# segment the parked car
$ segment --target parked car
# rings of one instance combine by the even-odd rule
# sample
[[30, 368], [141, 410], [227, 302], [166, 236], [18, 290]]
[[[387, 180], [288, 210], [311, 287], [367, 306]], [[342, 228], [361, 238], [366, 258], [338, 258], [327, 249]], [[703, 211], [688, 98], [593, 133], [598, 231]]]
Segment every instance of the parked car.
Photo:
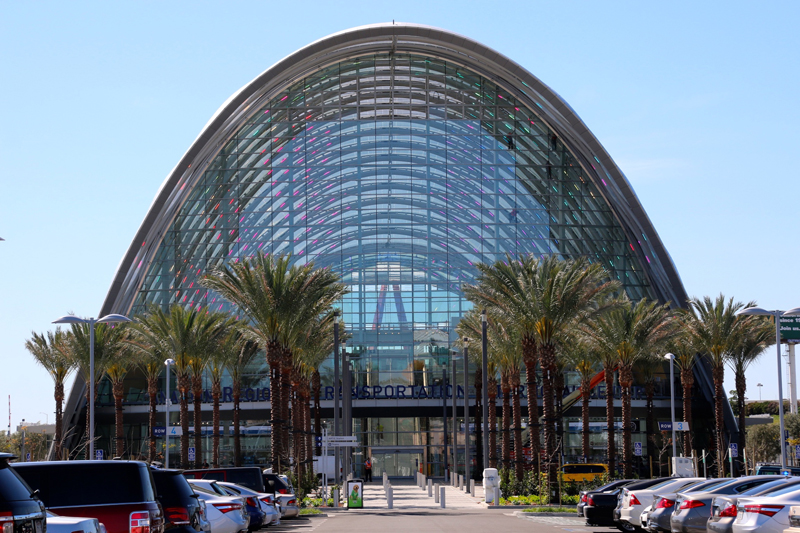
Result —
[[737, 516], [737, 504], [739, 499], [744, 497], [768, 495], [770, 493], [790, 487], [800, 488], [800, 477], [791, 477], [772, 481], [737, 495], [717, 496], [712, 501], [712, 505], [711, 516], [708, 521], [706, 527], [708, 533], [732, 533], [733, 524]]
[[748, 490], [762, 485], [780, 477], [772, 476], [750, 476], [752, 477], [737, 478], [711, 488], [705, 491], [699, 491], [687, 493], [679, 492], [675, 504], [675, 509], [670, 518], [671, 529], [672, 533], [706, 533], [706, 528], [711, 512], [711, 504], [714, 497], [720, 495], [740, 494]]
[[630, 486], [623, 488], [621, 497], [622, 501], [620, 508], [620, 522], [629, 524], [636, 529], [641, 528], [640, 516], [643, 510], [651, 504], [656, 492], [674, 492], [688, 486], [704, 480], [702, 478], [672, 478], [646, 488], [634, 488]]
[[164, 533], [202, 533], [203, 511], [198, 497], [180, 470], [151, 468], [151, 472], [155, 485], [157, 497], [162, 506], [164, 514]]
[[258, 492], [271, 492], [266, 489], [262, 471], [259, 467], [224, 467], [226, 468], [196, 469], [185, 470], [184, 474], [187, 478], [194, 479], [208, 479], [222, 481], [227, 481], [248, 487]]
[[248, 496], [253, 498], [260, 503], [262, 511], [267, 515], [265, 523], [269, 525], [276, 525], [280, 523], [281, 514], [275, 504], [275, 494], [259, 493], [246, 487], [228, 482], [220, 481], [216, 484], [233, 495]]
[[789, 519], [790, 527], [784, 530], [784, 533], [800, 533], [800, 506], [791, 506], [789, 513]]
[[4, 533], [44, 533], [47, 529], [45, 509], [45, 505], [38, 499], [38, 495], [9, 464], [9, 461], [16, 458], [13, 454], [0, 452], [0, 530]]
[[164, 527], [162, 511], [157, 499], [149, 466], [143, 461], [72, 461], [15, 463], [11, 466], [32, 488], [39, 491], [39, 495], [46, 508], [64, 516], [87, 517], [95, 518], [105, 525], [108, 533], [163, 533]]
[[677, 479], [672, 477], [666, 477], [664, 478], [658, 478], [647, 480], [638, 481], [627, 485], [618, 492], [616, 505], [612, 513], [612, 517], [614, 522], [614, 526], [623, 531], [634, 531], [638, 528], [633, 524], [620, 520], [621, 509], [623, 505], [623, 498], [626, 490], [630, 489], [631, 490], [636, 489], [641, 490], [649, 488], [668, 480], [672, 480]]
[[211, 526], [211, 533], [243, 533], [248, 531], [249, 523], [249, 516], [245, 510], [244, 505], [239, 498], [228, 496], [222, 496], [210, 490], [197, 486], [193, 486], [197, 495], [206, 502], [207, 517]]
[[766, 464], [762, 465], [756, 465], [756, 475], [782, 475], [783, 471], [788, 471], [790, 476], [800, 476], [800, 467], [782, 467], [781, 465], [773, 464]]
[[81, 517], [70, 517], [62, 516], [47, 510], [46, 517], [47, 533], [106, 533], [105, 526], [95, 518]]
[[794, 485], [763, 496], [740, 498], [737, 503], [737, 516], [733, 524], [732, 533], [748, 533], [756, 531], [760, 533], [783, 533], [783, 530], [789, 528], [789, 510], [792, 505], [800, 505], [800, 489]]
[[278, 494], [292, 494], [293, 492], [290, 488], [279, 475], [265, 472], [261, 475], [264, 483], [264, 492]]
[[238, 498], [245, 507], [245, 510], [249, 516], [249, 524], [248, 529], [251, 531], [256, 531], [269, 522], [266, 518], [266, 514], [261, 508], [261, 503], [257, 498], [247, 495], [238, 494], [234, 492], [226, 490], [214, 480], [200, 480], [194, 479], [189, 482], [195, 488], [199, 487], [210, 491], [221, 496], [232, 496]]
[[[662, 492], [655, 495], [651, 510], [646, 519], [642, 518], [642, 527], [652, 532], [671, 532], [670, 518], [675, 508], [675, 502], [678, 494], [673, 492], [667, 493]], [[731, 481], [728, 477], [719, 479], [712, 479], [700, 482], [692, 486], [684, 488], [684, 492], [709, 490], [709, 489]]]
[[564, 464], [559, 470], [559, 474], [562, 480], [566, 482], [573, 481], [582, 481], [580, 482], [592, 481], [608, 473], [608, 466], [604, 464], [591, 464], [578, 463], [574, 464]]
[[607, 492], [608, 493], [613, 492], [617, 489], [634, 481], [635, 480], [616, 480], [595, 489], [580, 491], [579, 496], [579, 501], [577, 505], [577, 514], [581, 517], [585, 517], [584, 512], [583, 512], [588, 500], [590, 494]]

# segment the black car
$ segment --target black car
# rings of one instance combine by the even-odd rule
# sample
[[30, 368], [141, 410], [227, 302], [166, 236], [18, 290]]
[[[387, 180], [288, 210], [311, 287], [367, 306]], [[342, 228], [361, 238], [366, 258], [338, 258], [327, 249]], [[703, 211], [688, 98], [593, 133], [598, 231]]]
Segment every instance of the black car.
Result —
[[13, 455], [8, 453], [0, 452], [0, 533], [46, 533], [46, 514], [44, 504], [38, 499], [36, 494], [19, 475], [15, 470], [9, 467], [9, 460], [17, 458]]
[[180, 470], [162, 469], [151, 468], [151, 472], [157, 493], [157, 497], [162, 506], [164, 513], [164, 533], [201, 533], [201, 506], [197, 496]]
[[634, 481], [631, 479], [625, 479], [623, 480], [616, 480], [595, 489], [580, 491], [579, 496], [579, 501], [577, 505], [577, 514], [581, 517], [585, 516], [584, 509], [587, 503], [590, 494], [607, 492], [611, 492]]
[[[612, 527], [616, 527], [624, 532], [631, 532], [636, 530], [636, 527], [624, 521], [620, 521], [620, 506], [623, 500], [618, 496], [622, 492], [622, 488], [620, 488], [615, 498], [614, 507], [612, 511], [613, 521]], [[635, 489], [646, 489], [652, 486], [671, 479], [671, 477], [663, 477], [639, 481], [638, 481], [625, 486], [624, 489], [632, 490]]]
[[199, 469], [190, 469], [183, 471], [183, 475], [190, 479], [202, 479], [220, 481], [226, 481], [244, 486], [258, 492], [271, 492], [266, 489], [261, 469], [258, 467], [219, 467], [221, 468]]
[[276, 474], [270, 473], [263, 473], [263, 479], [265, 488], [265, 492], [275, 494], [292, 494], [291, 490], [287, 484]]

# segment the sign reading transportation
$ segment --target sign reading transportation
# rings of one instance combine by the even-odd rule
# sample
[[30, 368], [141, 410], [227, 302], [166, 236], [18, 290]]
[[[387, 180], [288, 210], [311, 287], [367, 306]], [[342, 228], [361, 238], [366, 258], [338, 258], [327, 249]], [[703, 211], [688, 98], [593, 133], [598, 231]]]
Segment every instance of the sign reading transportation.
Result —
[[326, 436], [322, 438], [322, 442], [327, 446], [332, 447], [353, 447], [358, 445], [357, 438], [356, 436]]

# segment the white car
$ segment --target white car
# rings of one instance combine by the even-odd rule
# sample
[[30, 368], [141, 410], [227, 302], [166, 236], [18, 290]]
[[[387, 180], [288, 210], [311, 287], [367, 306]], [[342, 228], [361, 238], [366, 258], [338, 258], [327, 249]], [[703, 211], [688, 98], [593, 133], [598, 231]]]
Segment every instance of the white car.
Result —
[[221, 496], [212, 491], [198, 485], [192, 484], [193, 488], [198, 496], [206, 502], [206, 508], [207, 518], [210, 523], [211, 529], [211, 533], [246, 533], [248, 529], [250, 519], [240, 497]]
[[675, 492], [686, 486], [702, 481], [705, 478], [674, 478], [652, 486], [645, 489], [624, 489], [621, 495], [622, 503], [620, 510], [620, 520], [629, 524], [637, 528], [641, 528], [641, 515], [643, 510], [652, 504], [656, 493]]
[[276, 525], [280, 524], [280, 519], [281, 515], [280, 511], [276, 509], [274, 498], [272, 494], [262, 493], [257, 492], [249, 488], [229, 482], [221, 481], [215, 483], [224, 490], [229, 492], [231, 496], [251, 496], [259, 502], [261, 510], [267, 514], [267, 518], [264, 522], [268, 525]]
[[106, 527], [95, 518], [77, 517], [62, 516], [47, 510], [46, 517], [46, 525], [48, 533], [106, 533]]
[[796, 486], [791, 486], [761, 497], [739, 498], [737, 502], [737, 515], [732, 526], [732, 533], [748, 533], [756, 531], [760, 533], [781, 533], [791, 526], [789, 518], [790, 510], [793, 505], [800, 505], [800, 489]]

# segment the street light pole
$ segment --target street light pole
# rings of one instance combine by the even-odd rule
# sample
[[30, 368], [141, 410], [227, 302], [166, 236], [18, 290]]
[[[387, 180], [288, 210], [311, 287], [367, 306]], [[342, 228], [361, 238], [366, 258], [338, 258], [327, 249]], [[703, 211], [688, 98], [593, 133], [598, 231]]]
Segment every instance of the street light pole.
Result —
[[164, 363], [166, 368], [165, 399], [165, 443], [164, 462], [165, 468], [169, 469], [169, 444], [170, 412], [171, 399], [170, 396], [170, 367], [176, 363], [173, 359], [169, 358]]
[[94, 423], [95, 399], [94, 395], [95, 383], [95, 362], [94, 355], [95, 333], [95, 325], [98, 323], [114, 323], [131, 322], [130, 318], [117, 314], [110, 314], [98, 319], [91, 318], [83, 319], [73, 315], [66, 315], [52, 322], [55, 324], [85, 324], [89, 325], [90, 333], [90, 339], [89, 400], [88, 404], [89, 414], [89, 427], [87, 430], [89, 437], [89, 460], [95, 460], [94, 443]]
[[[340, 420], [339, 397], [339, 311], [337, 308], [334, 312], [333, 336], [334, 350], [334, 432], [334, 436], [340, 436]], [[340, 447], [334, 447], [334, 465], [335, 469], [334, 478], [338, 485], [341, 481], [340, 477], [339, 454]]]
[[[487, 341], [487, 317], [485, 308], [481, 313], [482, 341], [482, 414], [483, 430], [482, 434], [483, 442], [483, 470], [489, 468], [489, 464], [488, 405], [488, 364]], [[530, 409], [529, 405], [529, 421], [531, 420]], [[496, 423], [492, 420], [492, 424]]]
[[465, 470], [464, 479], [467, 484], [469, 483], [470, 473], [469, 437], [469, 387], [468, 350], [467, 343], [469, 342], [469, 338], [464, 338], [463, 360], [464, 380], [464, 399], [463, 403], [464, 413], [464, 435], [465, 443], [464, 447], [465, 465]]
[[[663, 358], [670, 360], [670, 396], [671, 400], [670, 404], [671, 408], [671, 421], [672, 437], [673, 459], [677, 456], [676, 429], [675, 411], [674, 388], [674, 354], [668, 352]], [[673, 467], [673, 475], [675, 475], [674, 466]]]

